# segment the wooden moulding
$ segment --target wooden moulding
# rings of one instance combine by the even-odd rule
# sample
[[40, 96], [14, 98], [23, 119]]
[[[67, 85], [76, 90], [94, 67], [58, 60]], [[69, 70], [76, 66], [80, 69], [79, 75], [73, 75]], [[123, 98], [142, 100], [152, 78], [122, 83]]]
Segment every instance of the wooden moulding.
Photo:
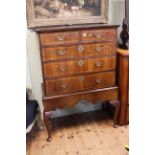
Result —
[[50, 32], [60, 31], [58, 32], [63, 31], [63, 32], [65, 31], [78, 30], [83, 29], [81, 30], [88, 29], [88, 30], [90, 29], [94, 30], [93, 29], [105, 28], [103, 29], [115, 28], [117, 29], [120, 25], [107, 24], [99, 23], [92, 23], [90, 24], [79, 24], [67, 25], [63, 25], [53, 26], [55, 25], [51, 26], [42, 26], [34, 28], [35, 31], [40, 33], [40, 32], [42, 33], [51, 31]]
[[114, 71], [109, 71], [105, 72], [97, 73], [75, 76], [73, 76], [65, 78], [47, 79], [45, 79], [45, 88], [46, 94], [47, 96], [54, 95], [57, 93], [59, 94], [66, 93], [72, 93], [74, 92], [87, 90], [100, 88], [104, 88], [111, 87], [115, 85], [115, 76], [116, 72]]

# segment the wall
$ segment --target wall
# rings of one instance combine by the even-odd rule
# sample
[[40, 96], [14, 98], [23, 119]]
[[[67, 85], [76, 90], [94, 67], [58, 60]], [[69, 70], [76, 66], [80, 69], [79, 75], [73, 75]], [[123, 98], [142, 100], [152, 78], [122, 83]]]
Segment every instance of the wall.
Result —
[[121, 42], [120, 39], [119, 35], [121, 30], [121, 27], [123, 19], [125, 16], [125, 0], [109, 0], [109, 22], [112, 23], [120, 25], [120, 27], [118, 29], [118, 40], [119, 44]]
[[[38, 100], [40, 107], [40, 108], [43, 112], [42, 95], [41, 89], [42, 77], [41, 67], [40, 56], [39, 45], [38, 41], [38, 37], [36, 33], [30, 30], [27, 30], [26, 46], [27, 48], [27, 62], [26, 67], [27, 65], [26, 74], [27, 74], [26, 79], [26, 86], [32, 89], [32, 92], [35, 99]], [[118, 24], [120, 25], [122, 23], [124, 15], [124, 7], [125, 3], [124, 0], [110, 0], [109, 3], [109, 23]], [[57, 110], [53, 113], [53, 117], [57, 117], [71, 114], [76, 113], [90, 111], [98, 109], [102, 108], [101, 107], [101, 103], [100, 103], [93, 105], [89, 104], [86, 102], [82, 101], [72, 109]], [[118, 36], [120, 31], [120, 27], [118, 30]], [[119, 38], [119, 36], [118, 37], [118, 41], [120, 41]]]
[[29, 61], [28, 57], [28, 54], [26, 52], [26, 87], [30, 89], [32, 89], [31, 77], [30, 72], [29, 64], [28, 59]]

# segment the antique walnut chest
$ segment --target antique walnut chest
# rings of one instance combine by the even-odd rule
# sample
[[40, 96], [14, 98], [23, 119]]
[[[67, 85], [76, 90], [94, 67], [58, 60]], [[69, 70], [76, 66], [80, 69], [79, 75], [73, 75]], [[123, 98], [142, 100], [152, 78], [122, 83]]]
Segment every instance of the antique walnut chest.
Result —
[[44, 117], [45, 125], [47, 129], [48, 133], [48, 141], [51, 141], [50, 125], [49, 120], [52, 111], [58, 108], [71, 107], [81, 100], [86, 100], [94, 103], [99, 100], [108, 102], [115, 107], [114, 124], [115, 126], [119, 108], [118, 95], [118, 88], [116, 84], [116, 73], [117, 75], [116, 66], [116, 48], [117, 28], [118, 26], [114, 25], [95, 24], [85, 25], [63, 26], [40, 28], [35, 28], [39, 35], [41, 56], [43, 79], [43, 93], [44, 113]]

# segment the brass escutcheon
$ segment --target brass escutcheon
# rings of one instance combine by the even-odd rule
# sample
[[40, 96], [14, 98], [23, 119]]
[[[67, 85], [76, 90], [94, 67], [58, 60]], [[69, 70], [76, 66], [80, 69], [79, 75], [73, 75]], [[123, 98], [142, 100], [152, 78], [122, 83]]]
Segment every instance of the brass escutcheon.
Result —
[[80, 53], [83, 52], [84, 48], [82, 45], [79, 45], [77, 49]]
[[79, 76], [80, 81], [83, 81], [84, 80], [84, 76]]
[[101, 83], [101, 80], [96, 80], [97, 83]]
[[84, 61], [83, 60], [79, 60], [78, 63], [79, 66], [83, 66], [84, 65]]

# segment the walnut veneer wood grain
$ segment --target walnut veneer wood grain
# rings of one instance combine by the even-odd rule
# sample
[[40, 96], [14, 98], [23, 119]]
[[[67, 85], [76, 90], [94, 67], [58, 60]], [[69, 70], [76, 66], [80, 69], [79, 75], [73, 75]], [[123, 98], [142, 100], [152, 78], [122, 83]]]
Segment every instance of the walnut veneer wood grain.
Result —
[[79, 41], [80, 37], [80, 35], [78, 31], [74, 31], [72, 32], [60, 32], [48, 33], [44, 33], [40, 34], [41, 45], [43, 46], [48, 45], [58, 44], [59, 46], [59, 44], [70, 43], [77, 43]]
[[116, 29], [98, 29], [94, 30], [90, 30], [74, 31], [59, 32], [45, 33], [40, 34], [41, 45], [43, 46], [54, 45], [66, 44], [68, 43], [70, 44], [80, 42], [89, 42], [96, 41], [94, 42], [101, 41], [115, 41], [116, 33]]
[[44, 62], [49, 61], [59, 60], [70, 59], [82, 58], [87, 57], [87, 58], [91, 57], [104, 56], [111, 55], [116, 53], [116, 46], [114, 41], [110, 42], [104, 42], [104, 44], [102, 43], [97, 43], [83, 44], [67, 46], [48, 47], [43, 47], [42, 50], [42, 54], [43, 60]]
[[116, 84], [116, 76], [117, 72], [116, 67], [116, 47], [117, 27], [119, 26], [113, 25], [110, 26], [101, 24], [92, 24], [86, 25], [72, 26], [68, 27], [68, 26], [49, 27], [37, 29], [39, 34], [42, 65], [43, 77], [44, 82], [43, 85], [43, 93], [45, 96], [43, 97], [44, 107], [44, 119], [45, 123], [48, 133], [48, 141], [51, 141], [51, 134], [50, 130], [49, 119], [51, 114], [51, 110], [54, 110], [58, 108], [71, 107], [73, 106], [81, 100], [86, 100], [94, 103], [99, 100], [103, 101], [110, 101], [109, 103], [114, 106], [115, 110], [114, 121], [114, 126], [116, 125], [116, 121], [118, 114], [119, 107], [118, 96], [118, 88]]
[[99, 88], [103, 88], [110, 87], [115, 85], [115, 71], [107, 71], [109, 72], [105, 72], [89, 74], [74, 76], [62, 78], [53, 79], [49, 79], [45, 80], [46, 95], [48, 96], [57, 93], [72, 92], [86, 90]]
[[95, 30], [82, 30], [81, 33], [81, 40], [84, 41], [114, 41], [115, 39], [116, 34], [116, 30], [114, 29], [99, 29]]
[[53, 98], [45, 100], [44, 103], [44, 107], [45, 113], [47, 110], [47, 112], [52, 110], [52, 111], [57, 109], [68, 108], [72, 107], [76, 104], [81, 100], [86, 100], [91, 102], [94, 103], [97, 101], [113, 100], [117, 100], [118, 98], [118, 87], [113, 87], [109, 88], [101, 89], [97, 91], [93, 90], [89, 91], [85, 91], [84, 93], [73, 93], [68, 96], [62, 95], [61, 95], [58, 97], [57, 95], [55, 99], [53, 96]]
[[63, 76], [77, 74], [87, 73], [94, 72], [106, 71], [111, 70], [115, 70], [116, 66], [116, 57], [114, 56], [105, 56], [107, 57], [88, 59], [83, 59], [73, 60], [63, 61], [47, 62], [43, 64], [44, 76], [45, 78], [49, 78]]

